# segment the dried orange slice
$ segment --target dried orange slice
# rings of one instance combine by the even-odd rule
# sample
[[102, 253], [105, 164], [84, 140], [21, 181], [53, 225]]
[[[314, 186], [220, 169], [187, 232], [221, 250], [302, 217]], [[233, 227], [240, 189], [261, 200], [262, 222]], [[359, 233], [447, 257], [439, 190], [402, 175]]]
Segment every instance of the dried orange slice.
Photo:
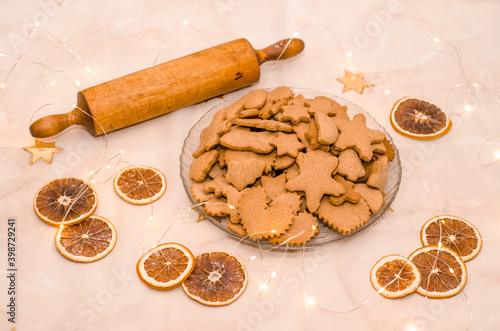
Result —
[[459, 217], [448, 215], [440, 215], [432, 218], [425, 223], [421, 230], [421, 241], [424, 246], [431, 245], [436, 245], [440, 244], [449, 248], [458, 253], [464, 262], [470, 261], [472, 259], [478, 254], [482, 246], [482, 238], [477, 228], [467, 221]]
[[440, 106], [431, 101], [423, 99], [419, 97], [406, 97], [397, 101], [393, 107], [390, 116], [390, 122], [395, 131], [407, 137], [424, 140], [435, 139], [444, 135], [451, 129], [452, 123], [449, 117]]
[[152, 167], [144, 166], [129, 166], [118, 172], [114, 179], [114, 188], [116, 192], [121, 198], [130, 203], [135, 204], [142, 205], [151, 203], [159, 199], [165, 192], [167, 185], [166, 178], [159, 170]]
[[97, 207], [97, 195], [93, 188], [83, 181], [76, 178], [61, 178], [52, 181], [41, 188], [36, 194], [34, 200], [34, 209], [39, 218], [45, 222], [54, 226], [75, 224], [90, 216]]
[[415, 264], [405, 257], [399, 255], [393, 254], [384, 257], [377, 262], [376, 262], [371, 271], [370, 276], [371, 284], [378, 293], [387, 298], [400, 298], [415, 292], [420, 285], [421, 279], [420, 273]]
[[462, 290], [466, 283], [467, 277], [467, 272], [465, 264], [458, 254], [454, 251], [444, 246], [432, 245], [419, 248], [408, 257], [416, 266], [420, 272], [422, 277], [421, 286], [417, 289], [417, 293], [430, 298], [445, 298], [453, 296], [457, 294]]
[[137, 272], [140, 279], [147, 285], [152, 288], [162, 290], [169, 290], [179, 286], [190, 274], [193, 270], [195, 263], [194, 255], [183, 245], [176, 243], [164, 243], [153, 248], [143, 255], [137, 264]]
[[198, 255], [195, 259], [195, 267], [192, 273], [182, 284], [182, 288], [189, 297], [198, 302], [210, 306], [223, 306], [231, 303], [241, 296], [245, 289], [248, 281], [248, 277], [246, 269], [241, 261], [236, 257], [230, 254], [223, 252], [211, 252]]
[[93, 215], [88, 218], [74, 225], [61, 225], [57, 231], [55, 239], [56, 247], [63, 256], [73, 261], [86, 263], [96, 261], [106, 256], [115, 247], [117, 235], [116, 230], [112, 223], [100, 216]]

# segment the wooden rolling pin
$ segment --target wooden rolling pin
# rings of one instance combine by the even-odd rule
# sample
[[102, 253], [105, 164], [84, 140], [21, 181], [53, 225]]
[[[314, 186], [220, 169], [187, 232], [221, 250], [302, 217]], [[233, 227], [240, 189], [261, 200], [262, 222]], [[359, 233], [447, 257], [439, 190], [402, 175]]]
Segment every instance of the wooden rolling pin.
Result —
[[[239, 39], [151, 67], [80, 91], [77, 96], [77, 108], [66, 114], [50, 115], [39, 119], [30, 126], [31, 136], [38, 138], [46, 138], [57, 134], [73, 125], [81, 125], [92, 135], [97, 136], [130, 126], [156, 117], [255, 83], [260, 79], [260, 66], [263, 62], [290, 58], [300, 53], [304, 47], [303, 40], [293, 38], [280, 41], [262, 50], [255, 50], [246, 39]], [[81, 111], [87, 112], [92, 118]]]

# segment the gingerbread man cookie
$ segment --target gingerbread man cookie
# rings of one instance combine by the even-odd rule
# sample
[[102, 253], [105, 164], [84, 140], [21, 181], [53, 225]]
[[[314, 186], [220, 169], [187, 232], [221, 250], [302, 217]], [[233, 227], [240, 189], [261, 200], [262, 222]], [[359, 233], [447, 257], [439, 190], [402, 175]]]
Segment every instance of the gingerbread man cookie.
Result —
[[341, 125], [339, 129], [340, 131], [339, 137], [335, 143], [335, 146], [341, 150], [344, 150], [348, 148], [354, 148], [358, 153], [361, 159], [368, 162], [373, 156], [373, 150], [371, 146], [374, 143], [382, 142], [386, 137], [384, 133], [380, 131], [367, 128], [366, 123], [366, 117], [360, 113], [355, 115], [352, 120]]

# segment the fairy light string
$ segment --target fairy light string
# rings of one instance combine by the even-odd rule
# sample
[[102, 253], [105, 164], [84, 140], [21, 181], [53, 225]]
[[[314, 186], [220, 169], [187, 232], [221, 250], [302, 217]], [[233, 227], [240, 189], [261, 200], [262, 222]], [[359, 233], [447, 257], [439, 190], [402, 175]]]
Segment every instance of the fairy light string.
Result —
[[[477, 96], [478, 92], [474, 92], [474, 90], [480, 91], [485, 87], [477, 82], [472, 82], [466, 72], [462, 61], [462, 57], [456, 46], [449, 42], [445, 41], [438, 37], [434, 37], [433, 40], [436, 44], [442, 44], [446, 45], [453, 50], [461, 75], [464, 81], [463, 83], [456, 84], [450, 88], [446, 96], [447, 104], [447, 108], [451, 110], [458, 108], [454, 111], [459, 115], [466, 114], [479, 110], [479, 101], [477, 101]], [[494, 140], [498, 138], [498, 136], [494, 136], [485, 140], [480, 146], [477, 156], [478, 164], [482, 166], [490, 166], [497, 163], [500, 158], [500, 142], [497, 147], [490, 151], [487, 151], [486, 146]], [[452, 105], [453, 94], [465, 87], [465, 96], [461, 97], [461, 100], [457, 106]], [[396, 83], [402, 70], [401, 68], [397, 73], [392, 84], [393, 87]], [[392, 87], [386, 90], [386, 95], [390, 94]], [[419, 53], [412, 55], [414, 59]], [[486, 162], [482, 161], [486, 158], [490, 160]], [[492, 94], [500, 99], [495, 93]], [[408, 59], [406, 63], [411, 62]]]
[[360, 70], [360, 66], [355, 60], [353, 51], [349, 47], [349, 46], [342, 41], [333, 31], [326, 27], [322, 25], [307, 24], [303, 26], [293, 33], [293, 36], [296, 37], [301, 36], [299, 35], [307, 30], [313, 30], [314, 33], [317, 30], [321, 30], [327, 33], [331, 39], [338, 44], [342, 52], [342, 54], [346, 60], [348, 65], [352, 67], [357, 70]]
[[[463, 329], [467, 330], [471, 323], [472, 322], [474, 310], [463, 288], [459, 293], [463, 296], [466, 306], [469, 311], [469, 315], [466, 323]], [[460, 280], [456, 274], [453, 271], [450, 264], [446, 261], [440, 258], [439, 258], [437, 254], [435, 258], [432, 262], [432, 270], [438, 270], [437, 263], [441, 262], [445, 264], [448, 269], [449, 267], [450, 273], [454, 276], [456, 281], [460, 283]], [[424, 314], [424, 310], [428, 301], [429, 297], [425, 294], [423, 302], [420, 307], [416, 316], [410, 323], [421, 319]], [[427, 279], [427, 284], [431, 283], [431, 278], [434, 273], [430, 272]], [[438, 253], [443, 245], [438, 245]], [[443, 300], [442, 298], [437, 300]]]
[[466, 96], [464, 101], [462, 105], [460, 105], [459, 113], [466, 112], [464, 113], [469, 113], [477, 109], [478, 105], [475, 105], [476, 102], [474, 101], [475, 97], [472, 92], [472, 88], [480, 88], [480, 85], [476, 82], [471, 83], [469, 78], [465, 71], [463, 64], [461, 55], [456, 46], [455, 46], [449, 42], [441, 40], [438, 36], [432, 39], [435, 42], [444, 44], [448, 46], [453, 50], [457, 60], [460, 71], [465, 82], [460, 84], [453, 86], [448, 93], [447, 98], [448, 108], [451, 109], [450, 103], [451, 95], [454, 90], [459, 88], [463, 86], [466, 88]]
[[[60, 72], [66, 72], [73, 76], [74, 83], [79, 91], [80, 85], [80, 80], [69, 70], [54, 70], [40, 61], [38, 62], [23, 59], [26, 48], [31, 38], [33, 32], [36, 28], [49, 36], [61, 47], [68, 53], [74, 57], [86, 71], [101, 80], [103, 79], [84, 62], [80, 55], [55, 35], [46, 29], [39, 26], [39, 24], [35, 24], [30, 30], [27, 35], [23, 50], [8, 74], [4, 81], [0, 86], [5, 87], [7, 81], [14, 71], [19, 62], [24, 61], [42, 66], [52, 74], [56, 74]], [[75, 104], [70, 105], [65, 103], [51, 103], [40, 106], [33, 114], [30, 119], [30, 126], [33, 122], [33, 118], [46, 107], [57, 105], [70, 106], [78, 110], [93, 120], [94, 124], [98, 125], [103, 133], [104, 141], [103, 150], [97, 162], [98, 165], [101, 164], [107, 152], [108, 146], [108, 138], [107, 133], [102, 124], [88, 112]], [[121, 163], [126, 163], [131, 165], [129, 162], [122, 160], [123, 151], [121, 151], [109, 160], [106, 165], [90, 171], [89, 177], [86, 184], [91, 185], [97, 181], [96, 177], [106, 170], [109, 170], [114, 163], [115, 168], [108, 177], [101, 181], [106, 182], [111, 179]], [[150, 201], [150, 212], [148, 229], [154, 219], [154, 210], [153, 203]], [[56, 83], [55, 78], [50, 82], [49, 87], [53, 87]], [[71, 206], [76, 203], [85, 191], [74, 200]], [[146, 185], [146, 191], [151, 192], [148, 186], [147, 181], [143, 180]], [[6, 57], [10, 56], [1, 54]], [[140, 177], [143, 174], [139, 173]]]
[[179, 18], [176, 22], [168, 35], [169, 37], [166, 42], [163, 43], [156, 55], [152, 65], [150, 66], [152, 67], [158, 64], [159, 59], [162, 54], [166, 49], [170, 49], [176, 38], [178, 34], [182, 28], [188, 28], [194, 31], [198, 34], [212, 46], [213, 44], [205, 33], [198, 28], [192, 24], [190, 24], [188, 20]]
[[[149, 186], [148, 182], [144, 176], [141, 171], [136, 171], [136, 170], [132, 168], [134, 170], [134, 174], [139, 176], [141, 180], [139, 182], [136, 187], [136, 190], [144, 185], [147, 192], [149, 196], [146, 198], [150, 201], [146, 205], [149, 206], [150, 212], [149, 217], [146, 223], [146, 231], [143, 242], [143, 253], [142, 251], [143, 255], [145, 251], [145, 244], [152, 224], [155, 218], [154, 217], [154, 203], [153, 198], [154, 194], [153, 190]], [[127, 166], [131, 167], [135, 166], [134, 165], [126, 161], [121, 161], [122, 163], [126, 163]]]
[[[312, 292], [309, 283], [309, 275], [306, 268], [306, 252], [304, 248], [302, 252], [302, 271], [304, 274], [304, 297], [306, 304], [326, 312], [338, 315], [347, 315], [359, 310], [362, 308], [367, 309], [373, 305], [369, 304], [376, 298], [382, 298], [376, 292], [360, 303], [353, 306], [347, 309], [342, 310], [329, 308], [319, 302]], [[453, 242], [456, 235], [471, 239], [482, 240], [475, 235], [469, 235], [465, 233], [463, 229], [458, 232], [448, 226], [444, 220], [438, 218], [439, 231], [438, 252], [440, 252], [444, 239]], [[424, 316], [424, 311], [428, 304], [428, 296], [424, 294], [424, 299], [417, 312], [417, 314], [404, 324], [406, 330], [420, 330], [418, 321]], [[439, 257], [438, 253], [431, 262], [430, 270], [438, 270], [438, 264], [443, 264], [446, 272], [454, 276], [456, 281], [460, 283], [460, 277], [464, 277], [464, 275], [456, 275], [451, 264]], [[464, 289], [460, 289], [461, 294], [465, 306], [469, 312], [467, 319], [464, 323], [464, 329], [468, 329], [472, 322], [474, 313], [474, 309]], [[378, 293], [385, 291], [387, 287], [399, 279], [404, 268], [404, 266], [393, 279], [379, 290]], [[426, 283], [430, 283], [434, 272], [430, 272], [427, 279]], [[380, 302], [379, 300], [373, 304]]]
[[[346, 44], [344, 44], [340, 38], [328, 28], [324, 26], [320, 25], [315, 25], [309, 24], [311, 25], [305, 25], [300, 28], [296, 31], [292, 33], [292, 37], [288, 41], [282, 52], [277, 58], [280, 59], [290, 43], [292, 38], [296, 38], [301, 36], [306, 30], [313, 30], [313, 32], [320, 30], [326, 32], [333, 41], [338, 44], [341, 50], [343, 55], [347, 61], [348, 65], [352, 66], [357, 69], [359, 69], [359, 65], [356, 62], [354, 58], [353, 53]], [[279, 65], [278, 62], [273, 62], [263, 69], [263, 71], [268, 70], [273, 67]]]
[[[72, 202], [70, 206], [63, 219], [64, 220], [73, 206], [85, 193], [91, 186], [97, 182], [97, 176], [106, 171], [108, 171], [114, 166], [114, 170], [112, 170], [105, 179], [98, 180], [102, 183], [107, 182], [114, 177], [116, 172], [118, 169], [120, 164], [124, 163], [128, 166], [135, 166], [127, 161], [122, 160], [123, 155], [125, 151], [121, 151], [116, 154], [107, 161], [105, 166], [101, 166], [96, 170], [91, 170], [89, 174], [89, 178], [85, 182], [86, 185], [81, 187], [82, 191]], [[150, 210], [150, 215], [146, 224], [146, 233], [144, 237], [143, 246], [143, 255], [145, 251], [146, 243], [150, 228], [152, 223], [154, 219], [154, 201], [152, 201], [153, 192], [150, 188], [147, 180], [146, 180], [141, 172], [135, 172], [141, 179], [141, 185], [145, 185], [149, 195], [148, 199], [151, 201], [147, 204]], [[155, 244], [153, 247], [157, 245]]]
[[[27, 36], [26, 37], [26, 41], [23, 46], [21, 53], [16, 59], [15, 62], [8, 72], [6, 76], [0, 85], [0, 93], [6, 86], [7, 82], [11, 76], [22, 59], [27, 47], [28, 41], [32, 32], [36, 27], [37, 26], [33, 26], [28, 32]], [[10, 57], [6, 55], [2, 53], [2, 57]]]
[[494, 136], [487, 139], [480, 145], [477, 156], [477, 160], [478, 164], [484, 167], [488, 167], [494, 165], [500, 161], [500, 135]]
[[[37, 30], [41, 31], [47, 35], [68, 53], [78, 61], [85, 69], [85, 71], [90, 73], [102, 81], [102, 78], [97, 73], [84, 63], [83, 59], [71, 48], [65, 43], [52, 33], [46, 29], [42, 27], [36, 22], [27, 33], [24, 44], [19, 56], [16, 57], [8, 54], [0, 53], [0, 58], [14, 59], [15, 61], [9, 70], [6, 76], [0, 84], [0, 92], [6, 88], [8, 81], [11, 77], [20, 63], [24, 62], [40, 66], [50, 72], [50, 74], [42, 75], [35, 79], [36, 80], [45, 76], [53, 75], [54, 76], [59, 73], [66, 73], [70, 75], [75, 86], [79, 89], [81, 85], [80, 81], [76, 75], [71, 70], [67, 69], [56, 70], [50, 67], [41, 61], [35, 61], [25, 58], [26, 50], [31, 41], [32, 35], [36, 29]], [[58, 80], [54, 77], [46, 87], [53, 87]]]
[[[64, 223], [67, 217], [74, 206], [82, 197], [93, 185], [96, 181], [95, 177], [103, 171], [112, 168], [112, 161], [117, 158], [118, 158], [116, 165], [117, 167], [122, 157], [123, 151], [121, 152], [115, 155], [108, 161], [106, 166], [102, 166], [95, 171], [94, 170], [90, 171], [89, 177], [84, 181], [84, 185], [82, 185], [78, 188], [77, 192], [79, 192], [76, 198], [74, 198], [68, 208], [63, 217], [62, 222]], [[109, 180], [113, 176], [109, 176], [105, 181]], [[59, 225], [63, 228], [64, 224]]]
[[[289, 247], [289, 243], [296, 238], [300, 238], [304, 234], [310, 233], [306, 241], [307, 242], [315, 233], [315, 227], [307, 228], [294, 235], [290, 235], [286, 240], [281, 243], [267, 249], [265, 249], [260, 240], [258, 235], [263, 235], [268, 232], [252, 232], [251, 235], [248, 234], [240, 238], [235, 245], [235, 251], [239, 258], [248, 263], [254, 262], [257, 256], [253, 254], [249, 257], [245, 257], [240, 253], [240, 249], [243, 243], [251, 237], [255, 237], [256, 238], [251, 240], [252, 246], [257, 246], [260, 259], [262, 265], [263, 279], [256, 295], [257, 300], [269, 287], [278, 274], [279, 269], [287, 254]], [[200, 202], [202, 203], [195, 204], [183, 210], [173, 222], [169, 224], [165, 230], [159, 238], [150, 248], [154, 248], [160, 244], [175, 225], [184, 223], [187, 221], [181, 221], [190, 211], [197, 210], [203, 214], [204, 213], [197, 209], [208, 205], [225, 206], [235, 210], [241, 218], [246, 219], [245, 215], [229, 204], [221, 202]], [[267, 276], [268, 272], [266, 262], [265, 253], [274, 251], [278, 249], [282, 249], [279, 260], [277, 264], [270, 273], [269, 277]], [[142, 254], [147, 250], [147, 235], [146, 235], [143, 243]], [[187, 222], [197, 222], [194, 215], [192, 219], [188, 219]], [[251, 222], [246, 223], [253, 229]], [[281, 235], [287, 233], [279, 233]], [[302, 246], [306, 247], [306, 243]]]
[[373, 298], [378, 297], [378, 294], [372, 294], [369, 298], [349, 309], [341, 311], [328, 308], [318, 302], [315, 294], [311, 290], [309, 282], [310, 275], [306, 267], [306, 247], [304, 246], [302, 250], [301, 259], [301, 263], [302, 271], [304, 278], [303, 285], [304, 283], [304, 297], [305, 301], [308, 306], [312, 306], [317, 308], [328, 313], [339, 314], [348, 314], [353, 312], [368, 304]]
[[[449, 42], [445, 41], [438, 37], [435, 37], [431, 40], [436, 44], [442, 44], [447, 46], [452, 50], [457, 63], [458, 68], [464, 82], [453, 85], [448, 91], [446, 98], [447, 102], [447, 108], [451, 110], [456, 107], [452, 105], [453, 94], [461, 88], [465, 87], [465, 96], [458, 106], [458, 108], [455, 112], [459, 114], [471, 112], [478, 109], [479, 106], [473, 89], [480, 89], [484, 88], [477, 82], [472, 82], [466, 72], [463, 64], [462, 57], [456, 46]], [[426, 53], [430, 50], [420, 50], [422, 51], [412, 52], [409, 58], [404, 59], [397, 70], [395, 76], [389, 86], [385, 89], [384, 94], [387, 95], [391, 94], [394, 87], [397, 83], [402, 73], [407, 70], [408, 64], [418, 57], [423, 53]], [[439, 50], [432, 48], [431, 50], [435, 52], [439, 52]]]
[[[204, 213], [197, 209], [208, 205], [227, 206], [232, 209], [234, 209], [241, 217], [245, 217], [237, 209], [230, 205], [226, 203], [220, 202], [200, 202], [202, 203], [195, 204], [184, 210], [183, 210], [171, 224], [170, 223], [157, 241], [153, 244], [151, 248], [158, 246], [163, 240], [168, 233], [176, 224], [185, 223], [180, 221], [191, 211], [195, 210], [199, 212], [204, 216]], [[259, 239], [256, 242], [259, 248], [259, 252], [263, 265], [264, 275], [266, 269], [262, 251], [262, 249]], [[142, 249], [143, 255], [146, 250], [147, 245], [146, 241], [147, 235], [147, 232], [144, 240]], [[242, 238], [235, 246], [236, 251], [241, 242], [245, 238]], [[247, 261], [251, 261], [255, 260], [255, 256], [253, 256], [248, 259], [243, 259]], [[197, 220], [188, 219], [187, 222], [192, 222]]]
[[77, 53], [66, 43], [61, 40], [56, 36], [52, 33], [46, 29], [37, 25], [35, 25], [35, 27], [47, 34], [49, 36], [61, 47], [67, 52], [75, 58], [85, 70], [85, 71], [90, 73], [97, 78], [102, 81], [102, 78], [92, 69], [87, 65], [85, 63], [78, 53]]
[[442, 43], [452, 48], [457, 58], [458, 64], [459, 67], [466, 84], [467, 84], [468, 87], [470, 84], [468, 76], [465, 71], [464, 67], [463, 66], [462, 59], [460, 53], [456, 47], [452, 44], [449, 42], [441, 40], [439, 37], [435, 37], [434, 36], [433, 41], [437, 43]]
[[0, 88], [4, 88], [8, 79], [13, 72], [15, 68], [19, 62], [23, 62], [43, 67], [45, 69], [50, 72], [47, 74], [41, 75], [33, 80], [33, 82], [41, 78], [53, 76], [48, 85], [44, 86], [36, 86], [40, 89], [54, 87], [57, 82], [56, 76], [61, 73], [65, 73], [69, 75], [72, 79], [73, 82], [79, 90], [80, 86], [80, 82], [74, 73], [69, 69], [63, 69], [57, 70], [50, 67], [44, 63], [40, 61], [36, 61], [24, 58], [23, 56], [17, 57], [11, 55], [0, 53], [0, 58], [4, 58], [13, 59], [16, 61], [15, 65], [10, 69], [6, 77], [0, 86]]
[[[293, 38], [302, 37], [303, 34], [309, 30], [316, 33], [319, 31], [326, 32], [329, 38], [339, 46], [341, 50], [343, 56], [347, 62], [347, 66], [353, 70], [360, 71], [360, 67], [356, 60], [355, 61], [354, 53], [347, 44], [342, 41], [335, 33], [328, 28], [321, 25], [308, 24], [299, 28], [299, 29], [292, 33], [292, 38], [289, 38], [283, 50], [278, 57], [278, 60], [282, 57], [284, 53], [287, 49], [292, 39]], [[261, 69], [261, 72], [271, 71], [275, 69], [282, 64], [278, 61], [273, 61], [269, 63]], [[373, 84], [373, 81], [369, 80], [365, 78], [366, 81]]]
[[[281, 255], [279, 260], [275, 267], [271, 273], [270, 277], [266, 279], [264, 272], [264, 281], [262, 282], [257, 295], [257, 299], [267, 290], [270, 285], [271, 281], [276, 278], [277, 274], [282, 263], [288, 251], [289, 247], [290, 241], [292, 241], [296, 238], [300, 238], [304, 234], [310, 233], [307, 238], [301, 246], [304, 251], [306, 248], [306, 244], [315, 234], [316, 227], [314, 226], [309, 227], [311, 228], [307, 228], [294, 235], [289, 235], [287, 239], [280, 243], [269, 249], [271, 251], [280, 248], [285, 248]], [[278, 235], [287, 235], [286, 231], [285, 233], [281, 233]]]
[[[78, 91], [81, 85], [80, 81], [71, 70], [66, 69], [60, 70], [53, 69], [41, 61], [33, 61], [25, 58], [26, 48], [30, 43], [35, 30], [41, 31], [50, 37], [59, 46], [77, 60], [80, 65], [88, 72], [102, 81], [100, 76], [87, 65], [84, 62], [80, 55], [54, 34], [35, 23], [26, 36], [24, 45], [20, 55], [16, 57], [1, 53], [0, 58], [14, 59], [15, 62], [0, 85], [0, 90], [4, 90], [9, 80], [18, 67], [19, 63], [24, 62], [40, 66], [47, 70], [49, 74], [39, 76], [34, 81], [42, 78], [52, 76], [50, 82], [45, 86], [41, 86], [38, 88], [55, 87], [57, 80], [56, 76], [60, 73], [68, 73], [73, 79], [74, 83]], [[122, 160], [123, 150], [110, 159], [106, 164], [90, 171], [89, 177], [85, 182], [86, 186], [82, 186], [82, 190], [72, 202], [63, 219], [67, 218], [69, 211], [80, 199], [85, 193], [91, 185], [95, 184], [98, 180], [98, 176], [111, 168], [113, 164], [115, 169], [106, 179], [99, 179], [99, 182], [106, 182], [111, 179], [121, 163], [131, 164], [126, 161]], [[48, 107], [59, 105], [60, 106], [71, 106], [92, 119], [94, 123], [100, 127], [104, 137], [104, 143], [103, 150], [97, 163], [99, 166], [107, 153], [108, 140], [107, 133], [100, 122], [90, 114], [75, 104], [70, 105], [65, 103], [47, 103], [35, 110], [30, 119], [30, 125], [32, 124], [36, 115]], [[199, 29], [191, 24], [185, 19], [183, 20], [179, 19], [171, 32], [175, 35], [181, 26], [186, 27], [196, 32], [206, 39], [211, 44], [209, 38]], [[146, 233], [144, 239], [144, 247], [154, 219], [154, 210], [153, 203], [150, 201], [150, 215], [148, 219]], [[166, 49], [168, 45], [164, 44], [158, 53], [155, 59], [155, 64], [162, 52]], [[146, 190], [151, 191], [148, 186], [147, 181], [143, 181], [146, 185]], [[140, 177], [143, 174], [139, 173]]]
[[[304, 244], [302, 250], [302, 266], [305, 277], [306, 301], [314, 306], [330, 313], [343, 314], [347, 314], [355, 311], [365, 306], [378, 295], [374, 294], [360, 304], [343, 311], [337, 311], [326, 308], [317, 302], [310, 290], [305, 264], [306, 254], [306, 245]], [[264, 250], [259, 240], [257, 242], [260, 258], [263, 265], [264, 281], [257, 295], [258, 298], [270, 286], [277, 275], [288, 250], [288, 243], [294, 236], [288, 239], [283, 243], [276, 246], [285, 248], [276, 266], [272, 271], [269, 277], [266, 277], [266, 268], [264, 254]], [[73, 73], [67, 70], [54, 70], [47, 66], [41, 62], [31, 61], [24, 58], [24, 48], [22, 53], [18, 58], [0, 53], [0, 57], [15, 59], [15, 63], [10, 70], [4, 80], [0, 85], [0, 91], [5, 88], [7, 82], [20, 62], [25, 62], [41, 66], [48, 70], [52, 75], [61, 72]], [[292, 35], [296, 37], [302, 32], [307, 29], [321, 29], [325, 30], [339, 43], [344, 55], [350, 64], [359, 68], [355, 62], [352, 53], [333, 32], [322, 26], [308, 25], [303, 27], [297, 32]], [[87, 183], [94, 184], [98, 175], [111, 168], [113, 162], [117, 166], [125, 161], [122, 160], [123, 150], [107, 161], [105, 166], [100, 167], [94, 171], [91, 171]], [[64, 49], [75, 57], [84, 67], [86, 71], [91, 73], [98, 78], [100, 78], [92, 69], [84, 64], [82, 58], [59, 39], [49, 32], [43, 29], [48, 35], [54, 38]], [[192, 206], [179, 215], [176, 221], [169, 225], [163, 234], [153, 247], [157, 245], [177, 222], [182, 215], [192, 209], [209, 203], [201, 203]], [[100, 164], [106, 153], [108, 144], [107, 135], [101, 124], [90, 115], [75, 105], [71, 105], [73, 106], [92, 118], [103, 129], [105, 142], [103, 151], [99, 159], [98, 164]], [[143, 245], [143, 254], [145, 249], [147, 240], [151, 225], [154, 219], [153, 214], [153, 203], [150, 203], [151, 211]], [[198, 32], [208, 40], [208, 38], [197, 28], [189, 24], [187, 20], [178, 20], [172, 31], [179, 29], [179, 25], [188, 26]], [[172, 44], [174, 40], [162, 45], [152, 65], [156, 64], [162, 52]], [[471, 312], [467, 326], [471, 324], [473, 309], [464, 291], [461, 292]], [[457, 49], [453, 47], [457, 53], [460, 68], [468, 87], [469, 82], [461, 63], [461, 59]], [[44, 108], [55, 104], [46, 104], [37, 109], [33, 115], [30, 122], [32, 122], [33, 116]], [[500, 151], [497, 151], [495, 161], [489, 165], [496, 163], [500, 158]], [[235, 249], [238, 250], [238, 248], [246, 237], [244, 237], [236, 244]], [[255, 254], [245, 260], [252, 263], [255, 259]], [[40, 27], [37, 25], [31, 29], [26, 40], [28, 40], [32, 30]], [[79, 89], [80, 85], [79, 80], [74, 77], [76, 85]], [[421, 316], [425, 302], [417, 315]], [[55, 81], [51, 81], [50, 86], [55, 86]], [[104, 182], [108, 181], [112, 177], [108, 177]], [[290, 39], [285, 48], [287, 49]], [[270, 66], [278, 65], [274, 63]], [[80, 196], [86, 192], [81, 192]], [[65, 104], [58, 103], [60, 106]]]
[[[20, 62], [24, 62], [40, 66], [49, 71], [49, 75], [42, 75], [34, 80], [50, 75], [55, 75], [59, 73], [67, 73], [71, 75], [74, 83], [78, 91], [80, 87], [80, 80], [74, 75], [72, 71], [67, 69], [59, 70], [55, 70], [44, 63], [40, 61], [33, 61], [25, 58], [26, 49], [30, 42], [35, 29], [41, 31], [50, 37], [62, 48], [79, 62], [85, 69], [85, 71], [102, 80], [100, 76], [87, 65], [84, 62], [77, 52], [70, 47], [55, 35], [46, 29], [41, 27], [38, 23], [36, 23], [28, 32], [21, 54], [16, 58], [6, 54], [0, 54], [0, 57], [10, 58], [15, 59], [15, 62], [8, 72], [8, 74], [0, 85], [1, 89], [5, 88], [9, 79], [12, 75]], [[97, 162], [98, 168], [90, 171], [89, 178], [84, 182], [89, 186], [94, 184], [97, 180], [96, 177], [106, 170], [110, 169], [114, 162], [115, 170], [106, 178], [101, 182], [107, 182], [111, 178], [121, 162], [127, 162], [122, 160], [123, 150], [109, 159], [105, 166], [99, 166], [107, 153], [108, 145], [108, 138], [107, 133], [102, 124], [88, 112], [84, 110], [76, 104], [58, 103], [48, 103], [41, 106], [32, 113], [29, 124], [30, 126], [33, 122], [36, 115], [47, 107], [56, 106], [70, 106], [91, 118], [94, 124], [99, 126], [103, 132], [104, 144], [102, 152]], [[71, 207], [75, 204], [88, 189], [88, 187], [80, 193], [72, 203], [63, 219], [66, 218]], [[54, 87], [56, 83], [55, 76], [46, 87]], [[153, 220], [153, 207], [151, 202], [151, 215], [149, 219]]]

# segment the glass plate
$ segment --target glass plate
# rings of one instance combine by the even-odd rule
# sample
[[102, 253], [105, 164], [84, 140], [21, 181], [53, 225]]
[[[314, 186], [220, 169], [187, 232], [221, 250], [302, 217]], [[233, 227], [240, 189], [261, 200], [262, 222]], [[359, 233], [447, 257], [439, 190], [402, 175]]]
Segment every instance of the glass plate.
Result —
[[[384, 214], [391, 204], [395, 197], [400, 185], [402, 170], [398, 151], [392, 139], [383, 127], [378, 124], [374, 118], [360, 107], [342, 98], [323, 92], [314, 90], [299, 88], [291, 88], [295, 96], [300, 94], [307, 98], [313, 98], [317, 96], [323, 96], [331, 98], [340, 104], [347, 106], [347, 112], [351, 120], [355, 114], [360, 113], [364, 114], [366, 118], [366, 124], [368, 128], [379, 130], [385, 133], [387, 137], [395, 148], [395, 157], [389, 164], [388, 169], [389, 175], [387, 184], [384, 190], [384, 201], [382, 206], [379, 211], [371, 216], [367, 223], [349, 235], [342, 235], [332, 229], [326, 224], [318, 220], [320, 230], [319, 234], [306, 243], [306, 247], [318, 246], [340, 241], [351, 237], [359, 233], [372, 225]], [[220, 220], [206, 214], [203, 206], [197, 206], [198, 202], [191, 196], [190, 187], [194, 182], [189, 177], [189, 167], [193, 160], [192, 153], [198, 148], [200, 141], [200, 134], [202, 130], [210, 124], [215, 113], [219, 110], [230, 105], [250, 91], [237, 92], [232, 95], [225, 96], [225, 100], [212, 108], [200, 118], [190, 131], [184, 142], [180, 159], [180, 174], [186, 193], [198, 212], [216, 227], [237, 240], [241, 240], [241, 237], [227, 228], [225, 217]], [[272, 244], [265, 238], [257, 242], [245, 237], [243, 242], [253, 245], [269, 248], [282, 249], [286, 247]], [[289, 246], [288, 250], [301, 249], [304, 246]], [[274, 88], [264, 89], [270, 92]]]

